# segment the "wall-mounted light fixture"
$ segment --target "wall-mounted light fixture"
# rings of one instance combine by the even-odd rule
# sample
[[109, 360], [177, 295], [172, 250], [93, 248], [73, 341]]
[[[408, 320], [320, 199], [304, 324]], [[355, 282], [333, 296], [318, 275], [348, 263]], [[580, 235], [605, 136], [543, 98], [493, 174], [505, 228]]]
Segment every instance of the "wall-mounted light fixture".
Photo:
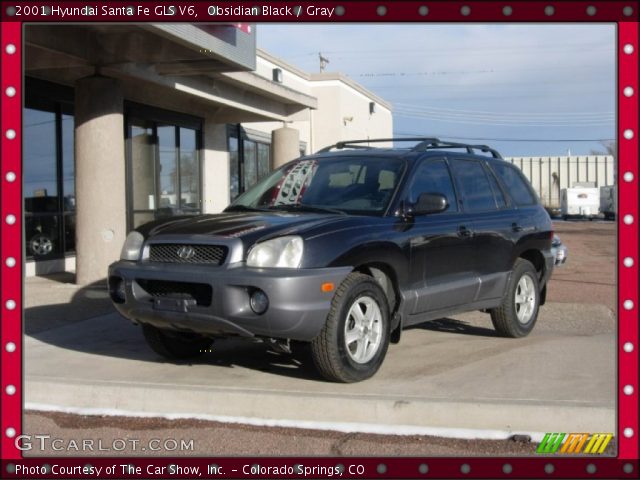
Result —
[[374, 102], [369, 102], [369, 112], [370, 114], [374, 114], [376, 111], [376, 103]]
[[272, 71], [272, 79], [274, 82], [281, 83], [283, 82], [283, 73], [281, 69], [279, 68], [274, 68]]

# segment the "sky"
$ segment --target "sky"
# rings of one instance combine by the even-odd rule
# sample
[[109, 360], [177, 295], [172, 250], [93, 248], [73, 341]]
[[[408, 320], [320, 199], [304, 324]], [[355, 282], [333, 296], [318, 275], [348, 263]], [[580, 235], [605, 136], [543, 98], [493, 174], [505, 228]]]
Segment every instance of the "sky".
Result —
[[392, 104], [394, 136], [435, 136], [453, 141], [489, 144], [506, 156], [588, 154], [595, 150], [604, 151], [601, 141], [610, 141], [616, 137], [616, 30], [614, 24], [268, 24], [258, 24], [256, 30], [259, 47], [306, 71], [319, 72], [318, 52], [330, 60], [325, 71], [341, 72]]

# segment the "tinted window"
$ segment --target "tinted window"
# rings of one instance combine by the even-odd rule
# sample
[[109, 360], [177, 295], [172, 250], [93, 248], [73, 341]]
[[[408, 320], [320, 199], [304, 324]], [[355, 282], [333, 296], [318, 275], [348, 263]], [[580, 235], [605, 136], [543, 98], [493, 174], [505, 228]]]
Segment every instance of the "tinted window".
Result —
[[504, 195], [494, 175], [490, 172], [486, 172], [488, 178], [492, 188], [497, 204], [498, 208], [502, 208], [506, 206], [506, 200]]
[[452, 161], [453, 172], [461, 191], [462, 201], [466, 212], [476, 212], [496, 209], [496, 202], [488, 179], [483, 167], [479, 162], [456, 159]]
[[416, 203], [421, 193], [440, 193], [446, 197], [449, 205], [446, 212], [454, 212], [458, 210], [455, 193], [448, 168], [444, 160], [423, 162], [418, 168], [413, 178], [409, 191], [409, 202]]
[[505, 162], [493, 162], [492, 167], [507, 189], [510, 195], [516, 204], [520, 206], [525, 205], [530, 205], [536, 203], [536, 199], [527, 185], [524, 178], [516, 168]]

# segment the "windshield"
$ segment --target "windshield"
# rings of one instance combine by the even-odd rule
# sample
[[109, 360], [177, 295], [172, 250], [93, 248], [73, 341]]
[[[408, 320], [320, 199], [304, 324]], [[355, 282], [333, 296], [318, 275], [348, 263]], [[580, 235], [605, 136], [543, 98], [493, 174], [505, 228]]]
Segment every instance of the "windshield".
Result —
[[324, 211], [336, 213], [370, 214], [375, 215], [384, 213], [396, 189], [406, 162], [395, 158], [355, 157], [332, 159], [305, 159], [287, 165], [277, 170], [242, 195], [226, 209], [230, 210], [255, 209]]

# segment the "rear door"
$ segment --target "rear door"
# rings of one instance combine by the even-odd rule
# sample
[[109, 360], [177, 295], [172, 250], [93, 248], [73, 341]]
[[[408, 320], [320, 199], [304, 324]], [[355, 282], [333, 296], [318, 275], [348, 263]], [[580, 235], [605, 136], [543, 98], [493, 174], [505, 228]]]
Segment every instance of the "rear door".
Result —
[[513, 232], [516, 227], [517, 213], [507, 202], [507, 198], [492, 173], [486, 166], [484, 160], [468, 158], [455, 158], [450, 161], [462, 201], [462, 210], [472, 216], [473, 244], [473, 271], [479, 282], [472, 301], [482, 301], [502, 297], [511, 267], [514, 244]]

